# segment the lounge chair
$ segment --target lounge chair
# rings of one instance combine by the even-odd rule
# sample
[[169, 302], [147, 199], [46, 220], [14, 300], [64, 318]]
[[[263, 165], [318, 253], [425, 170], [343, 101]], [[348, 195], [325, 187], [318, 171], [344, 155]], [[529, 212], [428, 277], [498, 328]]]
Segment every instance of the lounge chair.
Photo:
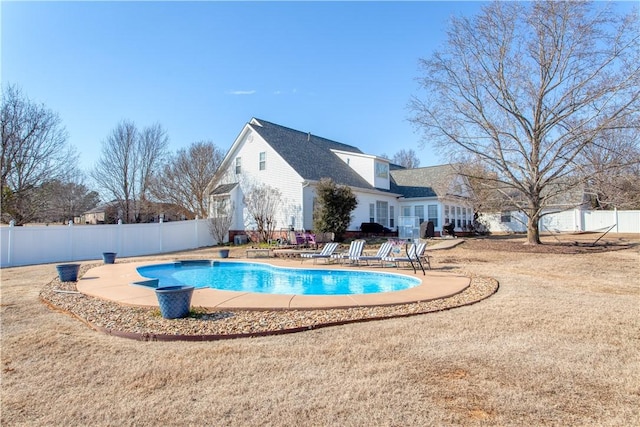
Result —
[[319, 253], [305, 253], [301, 254], [302, 263], [306, 258], [315, 260], [314, 261], [315, 264], [318, 259], [326, 259], [328, 263], [335, 251], [339, 244], [335, 242], [328, 242]]
[[402, 256], [392, 256], [384, 257], [382, 261], [394, 263], [397, 268], [402, 263], [410, 263], [412, 267], [416, 272], [416, 265], [420, 267], [424, 274], [424, 268], [423, 263], [427, 265], [429, 269], [431, 268], [429, 259], [425, 252], [427, 244], [426, 242], [421, 242], [417, 243], [412, 243], [406, 251], [406, 255]]
[[351, 242], [349, 249], [347, 253], [335, 254], [332, 255], [331, 259], [339, 262], [340, 263], [345, 260], [357, 260], [358, 257], [362, 256], [363, 248], [364, 250], [365, 240], [355, 240]]
[[369, 256], [365, 255], [361, 255], [353, 259], [355, 262], [359, 263], [364, 261], [368, 265], [370, 261], [375, 261], [382, 262], [383, 258], [388, 257], [393, 247], [393, 244], [389, 242], [384, 242], [380, 247], [375, 255]]

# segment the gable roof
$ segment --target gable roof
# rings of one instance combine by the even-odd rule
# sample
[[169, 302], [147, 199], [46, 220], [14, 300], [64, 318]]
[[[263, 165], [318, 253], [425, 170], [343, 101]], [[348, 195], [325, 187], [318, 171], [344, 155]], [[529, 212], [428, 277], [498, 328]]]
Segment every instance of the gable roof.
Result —
[[318, 181], [323, 178], [330, 178], [338, 184], [361, 188], [374, 189], [371, 185], [330, 150], [338, 150], [360, 154], [365, 154], [355, 147], [289, 128], [260, 119], [254, 118], [249, 124], [304, 180]]
[[[391, 191], [402, 194], [406, 198], [442, 197], [446, 195], [450, 183], [453, 175], [455, 175], [455, 169], [450, 165], [440, 165], [427, 167], [410, 169], [400, 168], [390, 170], [391, 180]], [[429, 185], [416, 185], [416, 183], [424, 183]]]

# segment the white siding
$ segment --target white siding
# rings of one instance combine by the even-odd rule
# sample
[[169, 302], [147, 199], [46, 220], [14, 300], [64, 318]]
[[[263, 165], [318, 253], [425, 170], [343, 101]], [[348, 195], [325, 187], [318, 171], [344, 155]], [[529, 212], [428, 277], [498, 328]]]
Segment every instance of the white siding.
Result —
[[[249, 225], [248, 214], [242, 201], [243, 196], [250, 187], [256, 185], [267, 185], [280, 191], [282, 209], [277, 213], [275, 229], [288, 228], [291, 222], [291, 217], [295, 217], [295, 227], [299, 229], [303, 224], [302, 178], [258, 134], [251, 130], [237, 145], [235, 151], [229, 154], [230, 161], [223, 182], [239, 182], [240, 188], [234, 195], [234, 202], [238, 213], [233, 229], [243, 229]], [[239, 176], [235, 174], [235, 161], [236, 157], [241, 157], [242, 170]], [[260, 170], [260, 155], [264, 151], [266, 161], [264, 170]]]
[[521, 212], [511, 211], [511, 222], [501, 222], [501, 213], [481, 213], [479, 216], [479, 222], [488, 230], [486, 231], [501, 233], [522, 232], [526, 232], [526, 217]]
[[[387, 159], [378, 158], [374, 156], [356, 153], [333, 150], [331, 151], [346, 163], [357, 173], [371, 185], [376, 188], [389, 190], [390, 186], [390, 181], [388, 163]], [[376, 165], [377, 164], [386, 169], [386, 177], [376, 175]]]

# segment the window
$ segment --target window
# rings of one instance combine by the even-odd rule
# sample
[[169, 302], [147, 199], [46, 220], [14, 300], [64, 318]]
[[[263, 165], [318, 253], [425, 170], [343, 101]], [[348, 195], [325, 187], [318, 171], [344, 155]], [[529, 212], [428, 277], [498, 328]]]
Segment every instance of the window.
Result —
[[369, 222], [373, 223], [374, 221], [375, 223], [375, 206], [372, 202], [369, 206]]
[[402, 209], [402, 216], [408, 217], [411, 216], [410, 207], [408, 206], [403, 206]]
[[418, 224], [422, 224], [423, 223], [425, 218], [424, 213], [424, 205], [414, 206], [414, 216], [418, 218]]
[[235, 162], [235, 174], [241, 174], [241, 159], [240, 157], [236, 157]]
[[213, 199], [211, 208], [210, 212], [213, 217], [223, 217], [228, 215], [228, 207], [230, 203], [228, 195], [227, 197], [217, 197]]
[[444, 224], [446, 224], [450, 223], [450, 209], [449, 205], [445, 205], [444, 208]]
[[375, 162], [375, 171], [376, 177], [383, 178], [388, 178], [388, 171], [389, 167], [388, 164], [384, 163]]
[[266, 152], [260, 152], [259, 155], [259, 170], [265, 170], [266, 168]]
[[377, 201], [376, 206], [377, 222], [385, 227], [388, 226], [388, 202], [381, 201]]
[[456, 211], [457, 227], [460, 228], [462, 227], [461, 218], [462, 218], [461, 211], [461, 207], [457, 206], [459, 207], [456, 207]]
[[390, 228], [394, 228], [395, 227], [394, 214], [394, 206], [390, 206], [389, 209], [389, 226]]
[[438, 206], [436, 205], [428, 205], [428, 221], [430, 221], [433, 223], [434, 227], [438, 227]]
[[500, 222], [503, 223], [510, 223], [511, 221], [511, 212], [509, 211], [503, 211], [505, 212], [501, 212]]

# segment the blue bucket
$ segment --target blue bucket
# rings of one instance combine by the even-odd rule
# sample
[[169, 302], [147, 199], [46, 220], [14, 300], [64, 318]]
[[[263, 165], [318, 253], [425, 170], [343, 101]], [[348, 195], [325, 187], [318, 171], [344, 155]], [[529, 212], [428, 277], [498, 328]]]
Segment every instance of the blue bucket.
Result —
[[186, 317], [190, 311], [191, 299], [194, 287], [190, 286], [167, 286], [156, 288], [155, 291], [159, 305], [162, 317], [168, 319], [172, 319]]

